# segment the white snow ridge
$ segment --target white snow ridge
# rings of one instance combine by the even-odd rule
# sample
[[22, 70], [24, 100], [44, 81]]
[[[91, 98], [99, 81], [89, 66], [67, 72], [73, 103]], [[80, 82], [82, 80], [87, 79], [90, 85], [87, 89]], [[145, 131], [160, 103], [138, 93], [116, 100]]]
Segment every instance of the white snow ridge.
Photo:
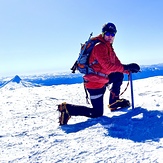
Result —
[[[102, 117], [92, 119], [85, 117], [71, 117], [67, 125], [63, 126], [59, 126], [58, 121], [58, 114], [56, 105], [63, 102], [71, 103], [81, 105], [86, 105], [83, 84], [62, 85], [54, 86], [30, 87], [24, 87], [21, 80], [16, 82], [11, 81], [0, 89], [0, 158], [0, 163], [85, 163], [163, 163], [163, 80], [163, 76], [159, 76], [137, 80], [133, 80], [135, 109], [130, 108], [115, 112], [112, 112], [107, 108], [109, 96], [109, 92], [107, 89], [104, 99], [105, 111]], [[121, 98], [131, 99], [130, 86]], [[127, 82], [124, 82], [122, 86], [122, 92], [126, 86]], [[10, 89], [12, 84], [15, 84], [14, 89]]]
[[32, 87], [35, 85], [29, 82], [23, 81], [17, 74], [15, 77], [10, 80], [6, 82], [1, 86], [0, 85], [0, 90], [1, 88], [6, 89], [13, 90], [19, 88], [28, 87]]

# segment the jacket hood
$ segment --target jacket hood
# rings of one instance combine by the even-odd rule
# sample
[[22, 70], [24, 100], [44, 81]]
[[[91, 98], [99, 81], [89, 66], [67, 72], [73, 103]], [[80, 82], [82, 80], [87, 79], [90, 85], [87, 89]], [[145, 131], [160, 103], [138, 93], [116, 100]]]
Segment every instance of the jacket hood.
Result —
[[95, 38], [99, 40], [104, 43], [106, 43], [106, 42], [102, 36], [102, 34], [99, 35], [95, 37]]
[[107, 46], [111, 46], [113, 49], [112, 44], [114, 44], [106, 41], [105, 40], [102, 36], [102, 34], [101, 34], [97, 36], [92, 38], [93, 39], [97, 39], [101, 41], [99, 42], [101, 42], [107, 45]]
[[111, 45], [112, 47], [112, 43], [105, 41], [105, 40], [102, 36], [102, 34], [99, 35], [95, 37], [93, 37], [99, 40], [107, 45]]

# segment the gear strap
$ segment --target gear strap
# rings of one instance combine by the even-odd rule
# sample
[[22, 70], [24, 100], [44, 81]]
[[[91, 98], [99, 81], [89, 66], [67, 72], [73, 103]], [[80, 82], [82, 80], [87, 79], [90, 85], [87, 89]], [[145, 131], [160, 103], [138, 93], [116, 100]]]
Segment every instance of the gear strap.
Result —
[[[121, 95], [116, 96], [114, 92], [112, 92], [110, 88], [109, 92], [110, 90], [110, 93], [112, 93], [113, 97], [118, 97], [122, 95], [123, 93], [124, 95], [124, 93], [127, 89], [129, 85], [129, 82], [130, 74], [128, 74], [128, 81], [126, 87], [122, 93], [119, 94]], [[85, 85], [84, 83], [84, 88], [86, 96], [86, 103], [89, 104], [90, 104], [87, 90], [85, 86]], [[83, 79], [85, 81], [83, 83], [87, 82]], [[112, 106], [114, 104], [113, 102]]]
[[[90, 104], [88, 94], [87, 90], [85, 86], [85, 85], [84, 83], [84, 88], [86, 96], [86, 103], [89, 104]], [[85, 81], [84, 80], [84, 82], [85, 82]]]
[[124, 93], [127, 89], [129, 85], [130, 74], [128, 74], [128, 81], [126, 87], [123, 92], [118, 95], [119, 96], [116, 96], [114, 92], [111, 91], [111, 89], [109, 90], [110, 92], [113, 96], [113, 97], [120, 97], [123, 93], [124, 95]]
[[113, 103], [108, 105], [108, 109], [109, 108], [115, 104], [119, 102], [123, 102], [123, 99], [118, 99], [120, 100], [117, 100]]

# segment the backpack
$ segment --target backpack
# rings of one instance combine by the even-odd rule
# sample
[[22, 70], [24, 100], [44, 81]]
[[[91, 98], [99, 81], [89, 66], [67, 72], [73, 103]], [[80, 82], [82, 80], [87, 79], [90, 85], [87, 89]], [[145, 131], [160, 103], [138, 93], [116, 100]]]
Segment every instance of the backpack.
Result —
[[77, 69], [80, 73], [85, 74], [95, 73], [93, 69], [90, 67], [94, 64], [97, 64], [98, 62], [97, 60], [93, 61], [90, 65], [89, 62], [90, 55], [92, 51], [94, 46], [99, 42], [101, 41], [96, 38], [91, 38], [92, 34], [91, 32], [89, 39], [88, 40], [88, 41], [85, 42], [85, 44], [81, 44], [81, 47], [80, 52], [78, 58], [74, 64], [71, 69], [72, 70], [72, 74], [73, 72], [74, 74]]

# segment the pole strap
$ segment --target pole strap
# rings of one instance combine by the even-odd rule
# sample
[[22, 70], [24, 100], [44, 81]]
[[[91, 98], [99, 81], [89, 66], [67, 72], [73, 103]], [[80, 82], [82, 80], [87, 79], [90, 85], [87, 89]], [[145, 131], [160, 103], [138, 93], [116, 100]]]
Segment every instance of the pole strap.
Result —
[[111, 89], [109, 90], [113, 97], [119, 97], [123, 94], [124, 94], [124, 93], [127, 89], [129, 85], [130, 79], [130, 74], [128, 74], [128, 81], [126, 87], [123, 92], [122, 92], [117, 96], [116, 96], [114, 92], [111, 91]]

